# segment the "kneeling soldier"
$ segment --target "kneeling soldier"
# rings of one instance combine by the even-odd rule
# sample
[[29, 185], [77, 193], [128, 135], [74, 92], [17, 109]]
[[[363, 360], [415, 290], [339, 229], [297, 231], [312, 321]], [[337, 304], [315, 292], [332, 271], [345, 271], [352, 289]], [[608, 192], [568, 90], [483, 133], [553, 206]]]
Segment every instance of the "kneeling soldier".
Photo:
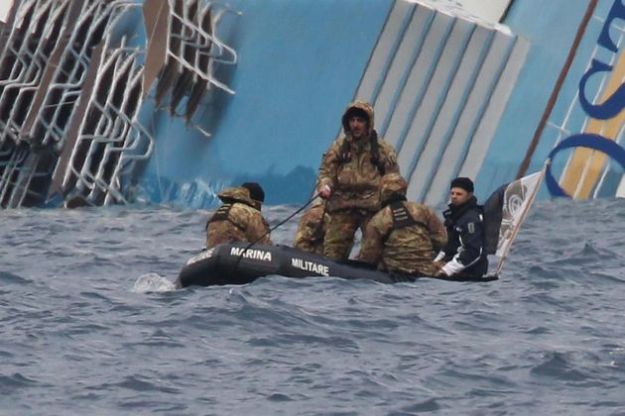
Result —
[[383, 208], [375, 214], [366, 227], [358, 260], [374, 265], [384, 271], [420, 276], [434, 276], [439, 272], [439, 268], [433, 261], [436, 254], [446, 243], [447, 237], [445, 228], [432, 209], [422, 204], [406, 201], [407, 182], [397, 173], [392, 173], [384, 176], [381, 181], [380, 197]]
[[206, 243], [207, 249], [219, 244], [237, 242], [256, 242], [260, 244], [270, 245], [269, 226], [260, 211], [264, 200], [264, 192], [259, 184], [253, 182], [244, 184], [237, 188], [228, 188], [217, 195], [223, 204], [207, 222], [206, 230], [207, 236]]

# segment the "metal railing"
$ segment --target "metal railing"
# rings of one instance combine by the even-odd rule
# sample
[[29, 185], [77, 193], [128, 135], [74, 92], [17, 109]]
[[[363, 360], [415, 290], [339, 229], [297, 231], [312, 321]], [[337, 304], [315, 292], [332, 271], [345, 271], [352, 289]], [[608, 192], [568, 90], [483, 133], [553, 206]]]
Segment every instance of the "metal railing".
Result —
[[155, 143], [154, 137], [139, 121], [145, 99], [155, 99], [157, 106], [166, 100], [171, 116], [184, 117], [187, 124], [208, 137], [211, 133], [192, 119], [213, 88], [234, 95], [233, 90], [215, 76], [216, 65], [237, 65], [237, 52], [218, 38], [214, 29], [226, 13], [239, 13], [224, 5], [203, 0], [158, 0], [155, 4], [168, 7], [166, 39], [153, 95], [149, 95], [145, 83], [145, 67], [147, 44], [130, 47], [129, 37], [137, 34], [127, 24], [145, 4], [142, 0], [21, 0], [13, 26], [4, 28], [5, 45], [0, 45], [0, 207], [16, 207], [46, 204], [54, 196], [66, 206], [74, 206], [79, 199], [83, 204], [100, 205], [130, 202], [125, 187], [134, 181], [138, 166], [151, 156]]

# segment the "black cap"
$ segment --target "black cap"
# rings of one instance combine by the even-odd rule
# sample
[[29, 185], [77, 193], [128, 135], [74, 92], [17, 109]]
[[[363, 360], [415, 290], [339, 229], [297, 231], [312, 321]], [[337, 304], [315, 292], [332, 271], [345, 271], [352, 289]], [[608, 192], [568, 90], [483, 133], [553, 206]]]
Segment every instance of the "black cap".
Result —
[[246, 188], [249, 192], [252, 199], [259, 202], [264, 202], [265, 194], [262, 188], [258, 183], [254, 182], [246, 182], [241, 185], [241, 187]]
[[450, 188], [455, 188], [455, 187], [464, 189], [468, 192], [473, 193], [474, 191], [474, 185], [471, 179], [466, 177], [459, 177], [454, 179], [451, 183]]

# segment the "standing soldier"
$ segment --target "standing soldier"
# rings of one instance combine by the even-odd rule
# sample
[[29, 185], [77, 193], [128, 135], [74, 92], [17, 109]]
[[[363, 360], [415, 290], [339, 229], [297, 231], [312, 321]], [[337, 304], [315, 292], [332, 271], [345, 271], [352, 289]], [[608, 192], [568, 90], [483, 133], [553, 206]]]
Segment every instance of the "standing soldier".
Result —
[[374, 112], [370, 104], [362, 101], [356, 101], [348, 106], [342, 118], [342, 123], [345, 135], [334, 142], [323, 158], [319, 174], [317, 191], [321, 197], [327, 200], [327, 210], [329, 217], [323, 244], [323, 255], [335, 260], [346, 260], [350, 254], [355, 233], [358, 228], [364, 231], [367, 221], [380, 209], [379, 190], [380, 177], [388, 173], [399, 173], [396, 154], [393, 147], [377, 137], [377, 133], [374, 129]]
[[206, 227], [207, 238], [206, 243], [208, 249], [219, 244], [237, 242], [257, 242], [261, 244], [272, 245], [269, 235], [269, 227], [260, 210], [264, 201], [264, 191], [259, 184], [253, 182], [242, 184], [241, 187], [226, 189], [217, 195], [223, 204], [208, 221]]
[[436, 276], [440, 268], [433, 262], [435, 254], [447, 243], [447, 234], [443, 225], [434, 212], [427, 206], [413, 202], [406, 202], [407, 183], [398, 173], [386, 174], [382, 179], [380, 195], [383, 208], [373, 216], [367, 225], [358, 259], [359, 260], [373, 265], [384, 271], [407, 274], [417, 277], [422, 276]]

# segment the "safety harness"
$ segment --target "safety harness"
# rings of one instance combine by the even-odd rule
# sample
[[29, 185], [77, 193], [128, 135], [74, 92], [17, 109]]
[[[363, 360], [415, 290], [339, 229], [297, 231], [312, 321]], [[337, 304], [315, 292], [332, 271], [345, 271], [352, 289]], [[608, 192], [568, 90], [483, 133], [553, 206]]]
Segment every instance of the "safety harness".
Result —
[[[377, 133], [374, 129], [369, 139], [371, 150], [371, 157], [370, 161], [378, 170], [381, 176], [385, 175], [386, 170], [383, 162], [380, 157], [380, 149]], [[352, 155], [349, 142], [346, 138], [342, 144], [340, 149], [339, 156], [338, 160], [340, 164], [345, 164], [352, 160]]]
[[229, 220], [229, 212], [231, 209], [233, 205], [232, 203], [225, 203], [217, 209], [215, 213], [210, 217], [206, 224], [205, 229], [208, 229], [209, 224], [216, 221], [220, 221]]
[[393, 232], [394, 231], [403, 228], [416, 225], [422, 227], [427, 230], [429, 229], [427, 225], [420, 221], [415, 220], [409, 212], [404, 204], [405, 200], [403, 197], [402, 199], [394, 200], [385, 204], [390, 206], [392, 217], [393, 223], [392, 227], [384, 237], [384, 241], [385, 243]]
[[393, 221], [393, 230], [404, 228], [410, 226], [417, 225], [427, 229], [428, 228], [426, 224], [420, 221], [415, 220], [410, 214], [407, 209], [403, 201], [393, 201], [390, 205]]
[[209, 224], [213, 222], [220, 221], [227, 221], [234, 225], [243, 231], [246, 229], [240, 224], [232, 220], [229, 213], [235, 203], [242, 203], [248, 205], [243, 202], [239, 201], [233, 202], [227, 202], [217, 209], [213, 216], [208, 220], [204, 229], [208, 229]]

